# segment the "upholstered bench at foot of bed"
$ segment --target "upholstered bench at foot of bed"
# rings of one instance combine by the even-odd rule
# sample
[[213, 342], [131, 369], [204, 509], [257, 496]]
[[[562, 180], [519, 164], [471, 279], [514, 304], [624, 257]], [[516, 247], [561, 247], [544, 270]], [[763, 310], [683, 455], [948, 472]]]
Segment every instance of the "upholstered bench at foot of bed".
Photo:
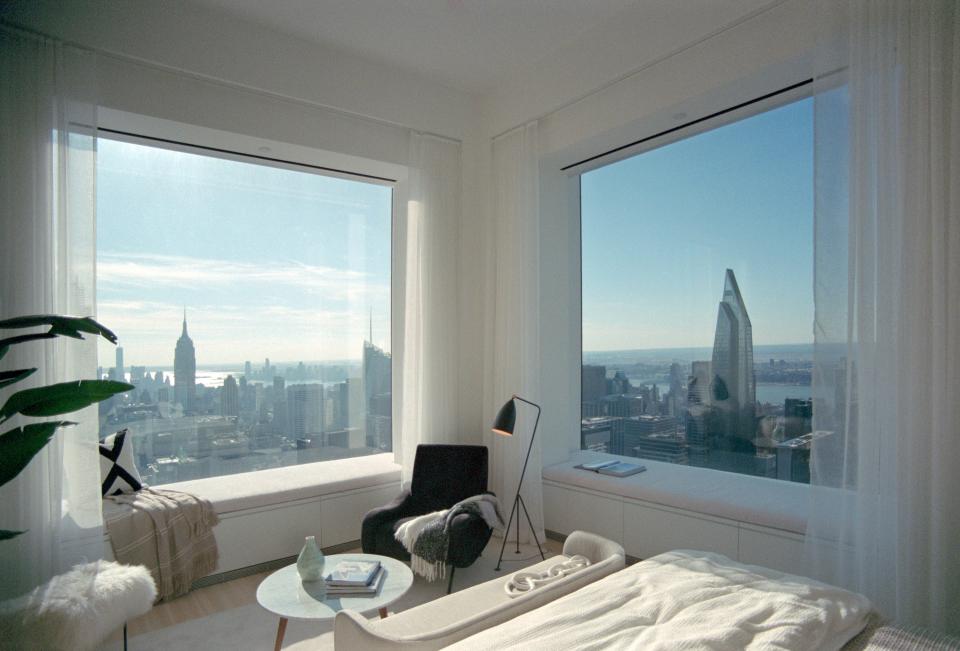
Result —
[[527, 572], [541, 572], [578, 554], [590, 559], [591, 565], [554, 582], [520, 596], [509, 597], [503, 587], [515, 572], [504, 572], [502, 577], [465, 589], [384, 619], [370, 620], [350, 611], [343, 611], [337, 614], [334, 625], [335, 647], [338, 651], [363, 649], [370, 651], [393, 649], [428, 651], [444, 647], [545, 604], [623, 568], [625, 563], [623, 549], [619, 544], [587, 532], [575, 531], [566, 539], [562, 553], [523, 570]]

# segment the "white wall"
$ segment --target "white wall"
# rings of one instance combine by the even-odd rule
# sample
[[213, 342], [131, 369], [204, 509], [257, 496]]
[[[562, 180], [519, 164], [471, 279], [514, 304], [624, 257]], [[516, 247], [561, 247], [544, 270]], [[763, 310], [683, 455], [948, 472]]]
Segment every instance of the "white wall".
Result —
[[687, 0], [683, 2], [636, 2], [605, 21], [583, 31], [574, 40], [543, 58], [517, 62], [513, 74], [486, 97], [487, 115], [494, 133], [501, 133], [523, 122], [549, 114], [578, 100], [588, 99], [599, 90], [627, 77], [641, 68], [655, 64], [738, 23], [748, 21], [751, 17], [785, 0], [734, 0], [729, 2]]
[[473, 119], [475, 99], [470, 95], [453, 90], [409, 72], [358, 58], [181, 0], [145, 1], [109, 0], [14, 0], [1, 9], [0, 17], [8, 21], [71, 42], [203, 76], [226, 81], [417, 129], [461, 139]]
[[485, 432], [489, 430], [490, 423], [485, 422], [482, 405], [484, 351], [483, 347], [484, 293], [483, 273], [485, 225], [484, 198], [488, 190], [487, 175], [489, 171], [489, 139], [484, 136], [481, 121], [477, 118], [464, 140], [462, 170], [463, 174], [461, 223], [458, 261], [460, 342], [459, 349], [459, 399], [458, 403], [459, 439], [463, 444], [483, 445]]
[[[531, 119], [540, 118], [541, 174], [541, 324], [543, 464], [548, 465], [566, 459], [570, 450], [579, 448], [580, 271], [579, 266], [580, 231], [576, 188], [560, 168], [590, 156], [808, 78], [812, 43], [810, 4], [802, 0], [787, 0], [757, 13], [666, 58], [646, 65], [644, 44], [625, 45], [602, 52], [586, 43], [575, 43], [552, 61], [535, 65], [484, 99], [483, 116], [486, 139]], [[467, 329], [463, 337], [471, 340], [479, 336], [479, 331]], [[624, 70], [640, 70], [617, 81]], [[465, 278], [481, 272], [464, 270]]]

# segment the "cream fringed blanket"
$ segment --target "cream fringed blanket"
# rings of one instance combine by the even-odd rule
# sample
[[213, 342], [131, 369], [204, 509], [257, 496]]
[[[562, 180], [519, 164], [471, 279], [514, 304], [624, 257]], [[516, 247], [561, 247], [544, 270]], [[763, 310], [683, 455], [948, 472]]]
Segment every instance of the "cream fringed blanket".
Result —
[[150, 571], [156, 583], [160, 599], [166, 599], [187, 593], [195, 580], [215, 570], [218, 560], [218, 551], [212, 528], [220, 521], [210, 502], [195, 496], [177, 491], [146, 487], [134, 493], [105, 496], [105, 500], [132, 507], [106, 515], [106, 524], [116, 560], [126, 565], [145, 565]]

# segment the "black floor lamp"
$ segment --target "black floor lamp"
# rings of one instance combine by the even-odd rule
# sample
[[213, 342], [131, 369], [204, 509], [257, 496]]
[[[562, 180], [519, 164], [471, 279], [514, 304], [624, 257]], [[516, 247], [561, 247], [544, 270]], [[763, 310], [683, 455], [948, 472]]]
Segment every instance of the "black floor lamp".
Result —
[[541, 411], [540, 406], [514, 394], [511, 399], [500, 408], [491, 431], [506, 436], [513, 436], [516, 419], [516, 410], [515, 401], [519, 400], [536, 408], [537, 415], [519, 482], [511, 514], [504, 532], [504, 538], [498, 562], [495, 571], [499, 571], [505, 546], [507, 542], [507, 536], [515, 513], [517, 521], [516, 553], [520, 553], [519, 543], [520, 525], [520, 516], [519, 509], [522, 508], [541, 556], [545, 561], [545, 556], [536, 535], [534, 526], [522, 498], [520, 491], [529, 459]]

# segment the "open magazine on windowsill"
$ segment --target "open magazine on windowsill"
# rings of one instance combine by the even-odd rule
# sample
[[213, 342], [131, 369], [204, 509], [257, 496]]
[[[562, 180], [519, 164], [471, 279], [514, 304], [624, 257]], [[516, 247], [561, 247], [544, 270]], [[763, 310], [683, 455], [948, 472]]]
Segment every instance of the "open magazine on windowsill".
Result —
[[576, 465], [575, 468], [615, 477], [624, 477], [640, 473], [646, 470], [646, 466], [632, 463], [614, 460], [607, 460]]

